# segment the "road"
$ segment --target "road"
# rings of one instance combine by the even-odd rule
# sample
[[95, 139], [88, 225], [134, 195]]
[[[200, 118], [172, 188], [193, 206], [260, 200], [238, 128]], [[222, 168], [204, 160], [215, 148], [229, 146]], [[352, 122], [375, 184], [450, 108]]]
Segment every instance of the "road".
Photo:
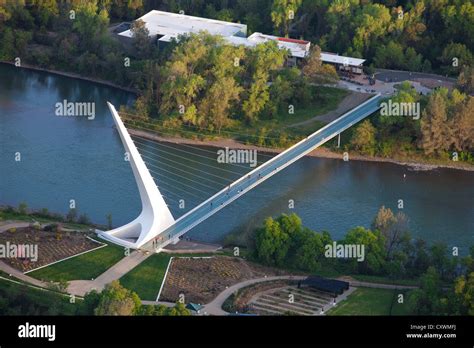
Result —
[[[291, 147], [263, 164], [242, 177], [193, 209], [176, 220], [174, 224], [166, 229], [158, 235], [157, 239], [161, 248], [174, 241], [185, 233], [218, 211], [256, 186], [282, 170], [297, 160], [371, 114], [378, 110], [382, 97], [378, 94], [340, 117]], [[142, 247], [144, 249], [153, 249], [152, 241]]]

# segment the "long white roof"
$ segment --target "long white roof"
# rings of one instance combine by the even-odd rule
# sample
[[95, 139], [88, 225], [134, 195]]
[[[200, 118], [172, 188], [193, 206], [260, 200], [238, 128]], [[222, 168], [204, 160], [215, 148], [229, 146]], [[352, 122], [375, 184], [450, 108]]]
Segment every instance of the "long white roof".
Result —
[[365, 59], [356, 58], [345, 56], [341, 56], [337, 54], [325, 52], [321, 52], [321, 59], [323, 62], [330, 63], [345, 65], [350, 66], [358, 66], [362, 65], [365, 61]]
[[[214, 35], [221, 35], [225, 37], [236, 35], [241, 35], [245, 36], [247, 32], [247, 25], [222, 21], [173, 13], [153, 10], [138, 19], [144, 20], [147, 30], [148, 28], [150, 36], [159, 35], [167, 35], [171, 37], [176, 37], [181, 34], [192, 33], [196, 33], [204, 30]], [[119, 35], [127, 37], [132, 37], [131, 30], [127, 30], [118, 34]]]
[[232, 36], [224, 38], [226, 41], [234, 45], [243, 45], [247, 47], [253, 47], [259, 44], [264, 43], [268, 41], [276, 41], [280, 49], [289, 49], [291, 56], [296, 57], [303, 58], [308, 55], [311, 43], [307, 41], [284, 38], [279, 37], [255, 32], [247, 38], [238, 37]]
[[[138, 19], [143, 20], [151, 36], [159, 35], [162, 36], [159, 41], [168, 42], [182, 34], [196, 33], [202, 31], [206, 31], [213, 35], [221, 35], [229, 43], [235, 45], [243, 45], [247, 47], [252, 47], [270, 40], [276, 41], [279, 47], [283, 49], [288, 49], [293, 57], [304, 58], [309, 54], [311, 44], [309, 41], [278, 37], [257, 32], [246, 38], [247, 26], [243, 24], [222, 21], [198, 17], [155, 10], [153, 10]], [[326, 52], [321, 52], [321, 60], [326, 63], [338, 64], [352, 66], [360, 66], [366, 61], [364, 59], [349, 57]], [[131, 30], [127, 30], [118, 34], [127, 37], [132, 37]]]

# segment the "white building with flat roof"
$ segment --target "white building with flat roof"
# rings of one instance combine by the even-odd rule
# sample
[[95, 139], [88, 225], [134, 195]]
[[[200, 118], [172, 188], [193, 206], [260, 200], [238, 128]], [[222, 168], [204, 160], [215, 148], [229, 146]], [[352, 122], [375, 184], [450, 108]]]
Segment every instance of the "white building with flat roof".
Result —
[[[161, 42], [169, 42], [173, 39], [177, 39], [179, 35], [194, 33], [205, 31], [213, 35], [219, 35], [223, 37], [225, 41], [233, 45], [242, 45], [248, 47], [253, 47], [259, 44], [269, 41], [276, 41], [279, 48], [289, 50], [291, 60], [296, 64], [296, 60], [305, 58], [309, 55], [311, 42], [303, 40], [273, 36], [256, 32], [247, 37], [247, 26], [243, 24], [210, 19], [155, 10], [152, 10], [140, 18], [145, 24], [150, 36]], [[365, 60], [357, 58], [348, 57], [326, 52], [321, 52], [321, 60], [325, 63], [334, 64], [339, 70], [348, 71], [355, 73], [362, 73], [362, 66]], [[132, 32], [128, 29], [117, 35], [127, 38], [132, 38]]]
[[[206, 31], [213, 35], [220, 35], [224, 37], [233, 36], [242, 37], [246, 37], [247, 33], [247, 26], [243, 24], [228, 22], [185, 15], [155, 10], [152, 10], [140, 18], [145, 24], [150, 36], [157, 36], [160, 41], [168, 42], [182, 34], [195, 33], [202, 31]], [[131, 30], [127, 30], [117, 34], [121, 36], [131, 38], [132, 34]]]

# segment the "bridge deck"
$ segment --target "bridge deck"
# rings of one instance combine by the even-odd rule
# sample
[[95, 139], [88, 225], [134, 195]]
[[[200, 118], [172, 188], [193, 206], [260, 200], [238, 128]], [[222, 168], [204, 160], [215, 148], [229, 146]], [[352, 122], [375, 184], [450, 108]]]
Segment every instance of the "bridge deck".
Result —
[[[273, 158], [231, 184], [185, 214], [175, 221], [176, 222], [158, 235], [157, 240], [161, 248], [175, 240], [206, 219], [220, 210], [256, 186], [269, 178], [345, 130], [378, 110], [381, 98], [380, 94], [378, 94], [345, 114]], [[143, 246], [144, 249], [152, 249], [152, 244], [151, 242]]]

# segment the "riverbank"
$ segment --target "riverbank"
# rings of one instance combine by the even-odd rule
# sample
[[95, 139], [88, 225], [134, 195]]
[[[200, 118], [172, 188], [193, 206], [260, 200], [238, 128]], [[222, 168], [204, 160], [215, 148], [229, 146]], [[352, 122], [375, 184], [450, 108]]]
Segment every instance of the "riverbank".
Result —
[[[208, 140], [199, 140], [184, 138], [176, 136], [163, 136], [155, 133], [137, 129], [129, 128], [129, 133], [149, 140], [168, 143], [201, 146], [205, 146], [218, 148], [245, 149], [257, 150], [258, 152], [278, 154], [286, 149], [268, 148], [245, 144], [239, 142], [233, 139], [223, 138]], [[474, 171], [474, 166], [466, 163], [459, 162], [451, 164], [441, 163], [433, 163], [426, 161], [417, 161], [366, 156], [354, 154], [349, 154], [349, 159], [358, 161], [379, 162], [391, 163], [408, 167], [408, 170], [417, 171], [424, 171], [444, 168], [445, 169], [452, 169], [468, 171]], [[343, 154], [323, 147], [312, 150], [307, 156], [342, 160]]]
[[[86, 81], [95, 83], [122, 90], [131, 93], [138, 95], [139, 94], [139, 90], [132, 88], [121, 86], [112, 82], [100, 79], [84, 76], [80, 74], [55, 70], [47, 69], [32, 65], [26, 64], [21, 64], [21, 66], [17, 68], [30, 70], [44, 72], [57, 75]], [[0, 60], [0, 63], [10, 65], [16, 67], [15, 63], [7, 61]]]

